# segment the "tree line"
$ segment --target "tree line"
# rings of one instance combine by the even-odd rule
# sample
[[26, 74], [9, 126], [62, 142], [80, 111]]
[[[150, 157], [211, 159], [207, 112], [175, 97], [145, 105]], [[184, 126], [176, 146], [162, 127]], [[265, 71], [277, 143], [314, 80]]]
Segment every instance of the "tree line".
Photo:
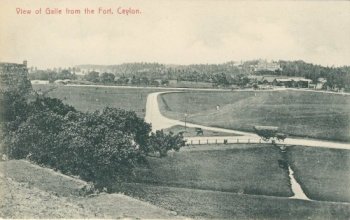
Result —
[[320, 65], [316, 65], [302, 61], [285, 61], [281, 60], [277, 62], [280, 65], [281, 69], [274, 71], [254, 71], [254, 66], [260, 61], [256, 60], [242, 62], [238, 65], [233, 62], [229, 62], [221, 64], [203, 64], [181, 65], [167, 65], [156, 63], [129, 63], [118, 65], [102, 66], [104, 65], [83, 65], [66, 70], [45, 70], [35, 71], [30, 74], [31, 79], [55, 80], [56, 79], [77, 79], [75, 71], [86, 70], [85, 75], [82, 79], [96, 83], [125, 85], [123, 84], [144, 85], [157, 86], [161, 85], [164, 86], [171, 80], [181, 81], [200, 82], [212, 83], [213, 86], [223, 86], [236, 85], [242, 87], [255, 84], [247, 77], [250, 75], [269, 75], [299, 77], [303, 77], [307, 79], [311, 79], [316, 84], [319, 78], [323, 78], [327, 81], [325, 87], [350, 90], [350, 67], [346, 66], [342, 67], [325, 67]]

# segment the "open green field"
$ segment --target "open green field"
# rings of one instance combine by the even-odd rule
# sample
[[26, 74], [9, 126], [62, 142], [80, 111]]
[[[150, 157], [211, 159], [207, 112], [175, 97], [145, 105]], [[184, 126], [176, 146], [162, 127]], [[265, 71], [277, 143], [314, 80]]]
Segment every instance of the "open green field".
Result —
[[[188, 114], [187, 120], [190, 122], [212, 126], [248, 131], [252, 131], [253, 125], [261, 125], [278, 126], [282, 132], [295, 136], [342, 141], [350, 141], [350, 96], [300, 91], [265, 91], [225, 92], [190, 91], [181, 93], [170, 93], [161, 95], [159, 100], [162, 113], [168, 117], [176, 119], [183, 120], [185, 112]], [[216, 105], [220, 105], [220, 110], [216, 109]]]
[[[232, 144], [230, 145], [222, 145], [223, 149], [219, 149], [219, 145], [199, 145], [195, 151], [187, 147], [179, 152], [170, 153], [168, 157], [160, 158], [148, 157], [149, 167], [137, 170], [136, 174], [137, 178], [134, 183], [123, 184], [119, 189], [126, 193], [165, 208], [176, 211], [181, 215], [200, 218], [215, 218], [244, 219], [248, 218], [287, 219], [350, 219], [350, 203], [342, 203], [350, 201], [350, 180], [350, 151], [343, 150], [305, 147], [300, 146], [296, 147], [290, 146], [287, 151], [287, 159], [294, 171], [295, 177], [302, 187], [306, 194], [312, 201], [289, 199], [292, 195], [288, 171], [278, 166], [278, 160], [285, 158], [278, 148], [265, 144]], [[206, 150], [199, 150], [202, 146]]]
[[260, 196], [239, 194], [226, 192], [182, 188], [159, 186], [155, 186], [144, 184], [128, 184], [123, 186], [124, 190], [128, 194], [167, 209], [175, 211], [179, 214], [185, 216], [202, 219], [350, 219], [350, 204], [309, 201], [299, 200], [277, 197]]
[[65, 103], [74, 106], [77, 110], [84, 111], [91, 111], [100, 110], [107, 106], [112, 107], [119, 108], [127, 110], [132, 110], [136, 112], [139, 117], [144, 117], [145, 113], [145, 109], [147, 97], [148, 94], [153, 92], [160, 91], [156, 89], [149, 89], [139, 88], [135, 89], [127, 88], [96, 87], [81, 87], [65, 86], [43, 85], [33, 85], [33, 88], [38, 91], [46, 91], [51, 88], [56, 87], [56, 88], [49, 92], [48, 96], [61, 99]]
[[136, 182], [143, 183], [149, 183], [159, 185], [221, 191], [260, 195], [282, 196], [287, 197], [292, 196], [288, 175], [287, 171], [279, 167], [278, 162], [281, 157], [278, 149], [269, 145], [260, 144], [262, 145], [232, 145], [232, 149], [220, 150], [196, 151], [183, 151], [172, 153], [167, 157], [163, 158], [156, 158], [150, 157], [148, 160], [150, 168], [138, 169]]
[[290, 163], [297, 179], [305, 192], [310, 199], [329, 201], [339, 201], [350, 202], [350, 151], [348, 150], [304, 147], [296, 146], [294, 147], [290, 147], [287, 152]]

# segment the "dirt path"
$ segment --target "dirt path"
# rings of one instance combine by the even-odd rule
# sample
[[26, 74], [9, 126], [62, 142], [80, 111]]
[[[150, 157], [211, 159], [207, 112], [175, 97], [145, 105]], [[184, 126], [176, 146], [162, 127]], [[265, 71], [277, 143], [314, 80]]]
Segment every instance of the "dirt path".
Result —
[[[262, 142], [259, 136], [253, 133], [221, 128], [205, 126], [191, 123], [186, 123], [186, 127], [196, 127], [212, 131], [223, 132], [242, 135], [238, 137], [226, 136], [207, 137], [203, 136], [199, 137], [189, 137], [185, 138], [189, 144], [192, 140], [192, 144], [216, 143], [215, 141], [222, 143], [225, 139], [229, 141], [229, 143], [237, 143], [237, 139], [239, 139], [238, 143], [258, 143]], [[146, 110], [145, 121], [152, 124], [152, 131], [164, 129], [177, 125], [185, 126], [185, 122], [168, 118], [162, 115], [159, 108], [158, 99], [158, 95], [166, 93], [171, 93], [175, 91], [169, 91], [165, 92], [157, 92], [149, 94], [147, 98], [146, 106]], [[332, 148], [339, 149], [350, 149], [350, 143], [344, 143], [328, 141], [314, 139], [292, 138], [288, 138], [283, 142], [279, 142], [279, 144], [294, 145], [298, 145], [314, 147]]]

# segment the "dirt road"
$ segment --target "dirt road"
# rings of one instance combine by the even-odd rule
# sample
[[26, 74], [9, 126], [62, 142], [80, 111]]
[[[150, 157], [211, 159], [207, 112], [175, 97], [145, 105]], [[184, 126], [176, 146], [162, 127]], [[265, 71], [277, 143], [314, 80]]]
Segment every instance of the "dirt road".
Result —
[[[214, 143], [217, 141], [222, 143], [225, 138], [230, 143], [237, 143], [237, 139], [246, 143], [257, 143], [262, 142], [259, 136], [253, 133], [221, 128], [205, 126], [191, 123], [186, 123], [186, 127], [196, 127], [212, 131], [223, 132], [242, 135], [238, 137], [227, 136], [211, 137], [200, 136], [202, 137], [187, 137], [186, 140], [195, 144]], [[185, 126], [185, 122], [168, 118], [162, 115], [159, 108], [158, 99], [158, 95], [166, 93], [170, 93], [175, 91], [169, 91], [165, 92], [157, 92], [149, 94], [147, 98], [146, 106], [146, 110], [145, 121], [152, 124], [152, 131], [164, 129], [177, 125]], [[350, 149], [350, 143], [344, 143], [328, 141], [314, 139], [292, 138], [288, 138], [283, 142], [279, 142], [279, 144], [296, 145], [300, 145], [314, 147], [334, 148], [339, 149]]]

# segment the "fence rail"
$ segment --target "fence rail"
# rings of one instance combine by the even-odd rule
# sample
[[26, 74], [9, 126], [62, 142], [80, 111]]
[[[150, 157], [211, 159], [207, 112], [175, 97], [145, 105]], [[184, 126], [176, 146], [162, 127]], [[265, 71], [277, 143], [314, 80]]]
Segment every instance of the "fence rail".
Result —
[[185, 138], [187, 146], [188, 145], [193, 145], [212, 144], [251, 144], [266, 143], [270, 143], [262, 140], [263, 139], [258, 139], [254, 138], [250, 139], [242, 138], [243, 139], [237, 138], [222, 138], [218, 139], [214, 138], [207, 139], [203, 138]]

